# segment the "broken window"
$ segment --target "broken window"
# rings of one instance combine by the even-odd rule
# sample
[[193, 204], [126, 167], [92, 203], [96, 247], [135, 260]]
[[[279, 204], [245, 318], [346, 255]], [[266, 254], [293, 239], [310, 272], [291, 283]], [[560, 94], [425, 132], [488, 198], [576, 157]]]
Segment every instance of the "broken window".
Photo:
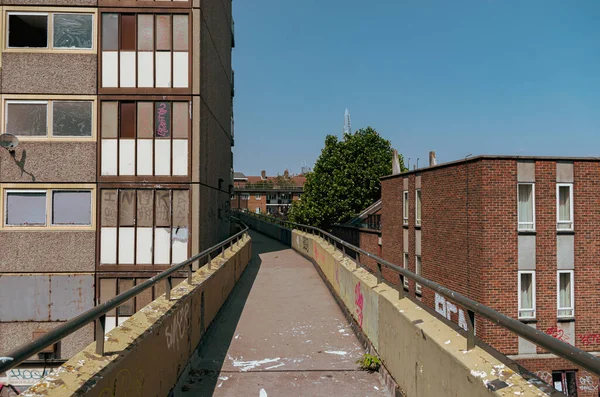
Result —
[[8, 13], [8, 48], [48, 48], [48, 13]]
[[5, 132], [19, 136], [47, 136], [47, 101], [6, 101], [5, 122]]
[[46, 226], [46, 191], [6, 191], [6, 203], [5, 224], [12, 226]]
[[53, 44], [54, 48], [92, 49], [92, 38], [93, 14], [53, 14]]
[[53, 101], [53, 128], [52, 135], [57, 136], [88, 137], [92, 137], [92, 107], [93, 103], [90, 101]]
[[52, 225], [91, 225], [91, 191], [53, 191], [52, 202]]

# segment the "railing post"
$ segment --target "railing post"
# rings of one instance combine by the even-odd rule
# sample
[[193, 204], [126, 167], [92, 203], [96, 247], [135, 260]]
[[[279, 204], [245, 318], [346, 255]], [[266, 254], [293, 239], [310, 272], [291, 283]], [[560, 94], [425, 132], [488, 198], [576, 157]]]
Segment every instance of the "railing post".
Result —
[[172, 282], [171, 276], [168, 276], [166, 280], [165, 279], [166, 289], [165, 293], [166, 295], [166, 300], [170, 300], [171, 296]]
[[342, 244], [342, 250], [344, 259], [346, 256], [346, 248], [344, 244]]
[[192, 266], [191, 262], [188, 266], [188, 274], [187, 276], [188, 280], [188, 284], [191, 285], [192, 285], [192, 274], [193, 274], [192, 270]]
[[380, 284], [382, 283], [382, 266], [378, 261], [377, 263], [377, 283]]
[[211, 261], [212, 263], [210, 252], [208, 255], [208, 269], [211, 270]]
[[467, 323], [468, 327], [467, 334], [467, 351], [472, 350], [475, 346], [475, 314], [472, 310], [468, 310]]
[[106, 315], [101, 315], [96, 321], [96, 354], [102, 356], [104, 353], [104, 349], [106, 322]]
[[225, 258], [225, 251], [224, 244], [221, 248], [222, 257]]
[[404, 277], [407, 277], [400, 274], [399, 275], [399, 283], [400, 281], [399, 290], [399, 298], [400, 300], [404, 298], [405, 298], [406, 294], [404, 288]]

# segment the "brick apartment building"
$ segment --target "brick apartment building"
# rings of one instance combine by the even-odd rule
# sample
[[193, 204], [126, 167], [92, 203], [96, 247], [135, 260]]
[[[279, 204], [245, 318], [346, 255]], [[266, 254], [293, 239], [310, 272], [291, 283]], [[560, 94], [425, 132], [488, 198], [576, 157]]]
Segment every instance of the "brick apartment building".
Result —
[[[128, 0], [1, 0], [0, 97], [0, 134], [15, 134], [21, 142], [13, 153], [0, 148], [0, 204], [3, 214], [0, 226], [0, 353], [7, 352], [94, 306], [229, 236], [230, 187], [232, 178], [233, 72], [230, 65], [233, 37], [232, 0], [176, 0], [150, 1]], [[51, 368], [93, 341], [93, 324], [88, 325], [29, 362], [30, 373], [41, 370], [47, 358]], [[162, 293], [160, 285], [112, 312], [106, 320], [109, 330]], [[19, 383], [22, 379], [6, 374], [0, 374], [0, 382]]]
[[305, 175], [290, 175], [287, 169], [282, 176], [267, 176], [266, 171], [262, 171], [260, 176], [246, 176], [240, 172], [234, 173], [234, 184], [233, 193], [231, 197], [231, 203], [232, 209], [244, 209], [255, 213], [270, 214], [286, 214], [293, 201], [299, 200], [303, 192], [306, 179]]
[[[589, 352], [600, 352], [600, 267], [597, 262], [600, 251], [600, 160], [593, 158], [560, 158], [501, 156], [480, 156], [393, 175], [382, 178], [382, 251], [385, 259], [459, 292], [492, 308]], [[571, 396], [599, 396], [598, 378], [485, 320], [476, 317], [476, 334], [480, 339], [516, 361], [556, 388]], [[466, 329], [466, 312], [453, 303], [410, 281], [405, 285], [425, 303], [460, 326]]]

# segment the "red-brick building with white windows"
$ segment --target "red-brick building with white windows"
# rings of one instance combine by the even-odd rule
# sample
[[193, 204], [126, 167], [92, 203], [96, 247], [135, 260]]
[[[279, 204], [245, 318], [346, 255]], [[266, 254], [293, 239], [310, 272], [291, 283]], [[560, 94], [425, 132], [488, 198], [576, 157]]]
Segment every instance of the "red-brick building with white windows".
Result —
[[[598, 261], [600, 244], [600, 160], [593, 158], [564, 158], [497, 156], [478, 156], [454, 162], [432, 166], [382, 178], [381, 238], [383, 258], [461, 293], [492, 308], [589, 352], [600, 352], [600, 266]], [[485, 320], [476, 317], [476, 334], [480, 339], [508, 356], [557, 388], [577, 396], [599, 396], [598, 378]], [[465, 328], [466, 311], [423, 287], [421, 301]], [[412, 296], [418, 287], [412, 281], [407, 285]], [[390, 281], [398, 280], [391, 274], [385, 274]]]

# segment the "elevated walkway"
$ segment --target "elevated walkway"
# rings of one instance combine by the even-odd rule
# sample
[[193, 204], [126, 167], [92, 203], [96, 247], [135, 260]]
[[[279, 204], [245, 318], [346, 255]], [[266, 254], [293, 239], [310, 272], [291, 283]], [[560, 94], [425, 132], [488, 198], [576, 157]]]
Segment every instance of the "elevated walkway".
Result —
[[256, 232], [251, 232], [253, 252], [251, 261], [232, 293], [211, 326], [174, 391], [176, 396], [386, 396], [378, 374], [359, 371], [356, 362], [365, 352], [342, 312], [311, 262], [291, 249], [272, 239]]

